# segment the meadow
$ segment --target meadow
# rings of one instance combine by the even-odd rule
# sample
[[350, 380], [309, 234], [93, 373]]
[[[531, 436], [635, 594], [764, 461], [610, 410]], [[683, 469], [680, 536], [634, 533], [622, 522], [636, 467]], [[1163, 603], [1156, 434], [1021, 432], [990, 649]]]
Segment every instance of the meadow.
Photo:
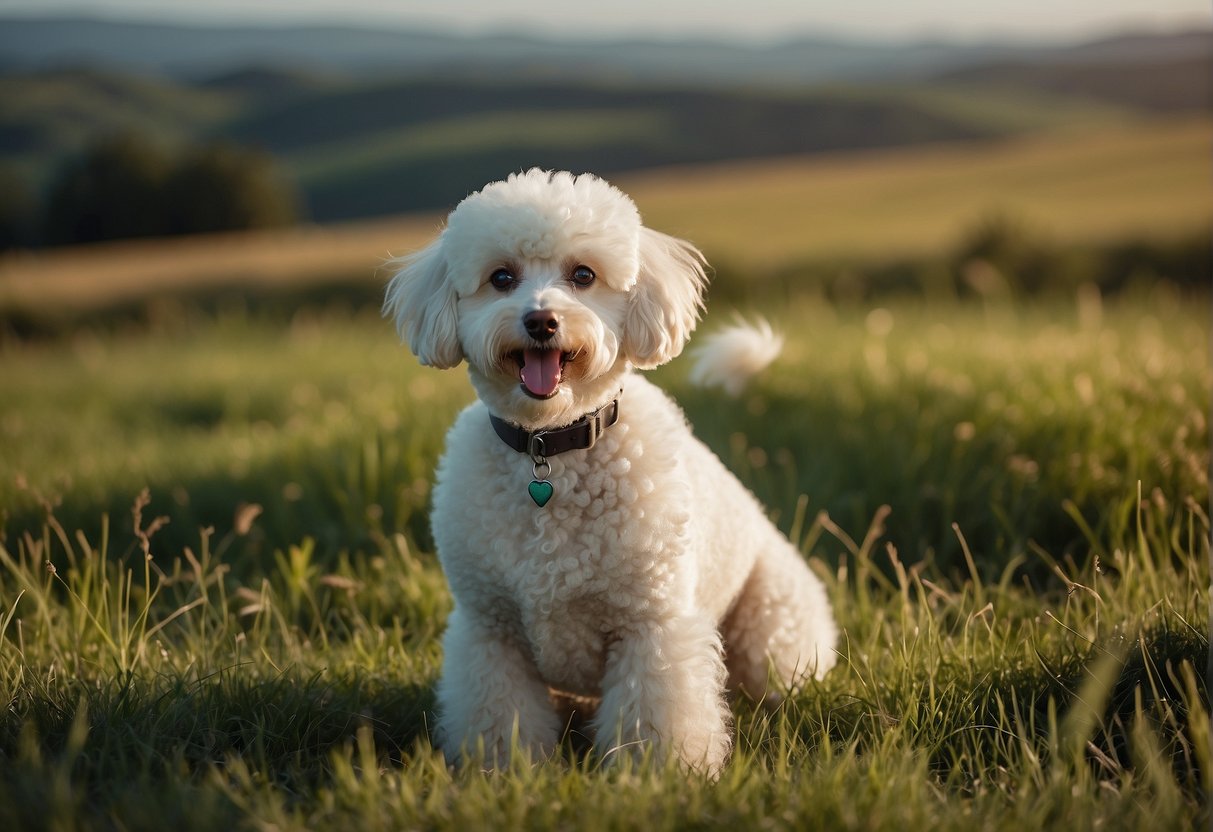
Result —
[[[1163, 240], [1209, 228], [1213, 211], [1208, 199], [1210, 119], [1187, 117], [1029, 135], [989, 144], [964, 144], [788, 157], [708, 165], [688, 165], [632, 174], [611, 179], [636, 200], [648, 225], [692, 240], [706, 250], [716, 268], [747, 282], [790, 267], [795, 271], [827, 262], [834, 268], [906, 258], [932, 257], [954, 246], [967, 230], [989, 216], [1005, 216], [1065, 247], [1125, 239]], [[125, 242], [0, 256], [0, 319], [27, 318], [54, 328], [168, 299], [172, 305], [228, 294], [291, 297], [326, 286], [361, 292], [360, 301], [373, 301], [383, 280], [375, 272], [385, 258], [419, 248], [441, 227], [441, 214], [411, 214], [360, 222], [160, 241]]]
[[[1031, 296], [1004, 291], [947, 297], [899, 294], [852, 303], [808, 293], [760, 308], [788, 337], [784, 354], [740, 400], [689, 386], [684, 358], [653, 374], [682, 404], [697, 432], [756, 493], [826, 582], [844, 632], [838, 668], [770, 710], [735, 702], [736, 752], [717, 782], [645, 761], [606, 765], [572, 732], [554, 760], [487, 772], [473, 762], [451, 770], [429, 742], [440, 635], [450, 603], [425, 522], [431, 475], [447, 424], [472, 395], [463, 372], [419, 368], [371, 304], [298, 301], [293, 306], [158, 301], [153, 315], [106, 317], [103, 292], [68, 329], [0, 342], [0, 382], [9, 405], [0, 414], [0, 684], [7, 706], [0, 720], [0, 829], [809, 828], [868, 829], [1207, 828], [1213, 775], [1209, 713], [1209, 294], [1186, 281], [1142, 280], [1113, 296], [1088, 283]], [[1136, 224], [1112, 212], [1055, 225], [1062, 240], [1097, 234], [1165, 235], [1178, 225], [1142, 211]], [[921, 204], [941, 206], [927, 248], [956, 233], [946, 198], [922, 191]], [[853, 168], [851, 195], [875, 201], [889, 179]], [[673, 219], [675, 188], [654, 178], [648, 214]], [[759, 240], [723, 237], [718, 250], [762, 259]], [[741, 176], [716, 183], [723, 201], [765, 180]], [[872, 240], [901, 240], [896, 225], [871, 215]], [[729, 318], [728, 304], [713, 304], [703, 330]], [[706, 192], [686, 189], [684, 206], [707, 205]], [[1144, 167], [1180, 159], [1137, 151]]]

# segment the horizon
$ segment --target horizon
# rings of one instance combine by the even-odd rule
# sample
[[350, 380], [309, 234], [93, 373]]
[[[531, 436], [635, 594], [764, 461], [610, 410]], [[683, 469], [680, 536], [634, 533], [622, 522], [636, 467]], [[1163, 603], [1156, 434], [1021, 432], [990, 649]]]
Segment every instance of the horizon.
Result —
[[[543, 0], [513, 3], [508, 14], [487, 0], [460, 0], [435, 8], [405, 8], [379, 0], [298, 0], [288, 3], [215, 0], [205, 9], [141, 0], [0, 0], [0, 16], [30, 19], [88, 19], [114, 23], [211, 27], [286, 28], [416, 29], [466, 36], [528, 36], [543, 40], [568, 37], [581, 41], [630, 40], [654, 41], [713, 40], [758, 47], [809, 38], [877, 42], [937, 42], [968, 43], [1028, 41], [1057, 44], [1142, 32], [1164, 33], [1209, 28], [1213, 22], [1208, 11], [1190, 0], [1166, 0], [1145, 13], [1131, 0], [1070, 4], [1068, 17], [1059, 18], [1049, 0], [1025, 0], [1012, 15], [1001, 9], [966, 9], [950, 16], [946, 11], [961, 4], [940, 0], [904, 9], [894, 0], [874, 0], [863, 8], [867, 15], [879, 16], [881, 9], [895, 15], [877, 24], [856, 24], [853, 9], [787, 7], [779, 0], [726, 4], [707, 13], [698, 9], [693, 24], [669, 19], [685, 2], [646, 5], [642, 0], [618, 0], [604, 23], [598, 10], [582, 8], [570, 13], [568, 7]], [[616, 18], [631, 20], [627, 25], [613, 23]]]

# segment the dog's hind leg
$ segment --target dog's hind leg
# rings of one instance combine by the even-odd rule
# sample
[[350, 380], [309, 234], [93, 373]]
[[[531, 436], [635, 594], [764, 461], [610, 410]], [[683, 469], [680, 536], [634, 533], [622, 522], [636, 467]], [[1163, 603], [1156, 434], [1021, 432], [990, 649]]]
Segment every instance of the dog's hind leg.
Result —
[[443, 640], [444, 660], [442, 675], [437, 687], [438, 711], [438, 742], [451, 762], [465, 754], [475, 754], [482, 745], [485, 763], [490, 766], [504, 765], [515, 750], [539, 756], [549, 756], [557, 745], [563, 725], [550, 700], [548, 689], [531, 660], [496, 626], [489, 622], [482, 622], [458, 607], [451, 614]]
[[778, 694], [769, 688], [772, 673], [781, 692], [792, 689], [809, 676], [820, 677], [834, 665], [837, 632], [824, 586], [810, 570], [799, 552], [786, 541], [777, 540], [761, 552], [737, 599], [724, 620], [721, 628], [725, 649], [730, 689], [742, 691], [757, 701], [778, 699]]

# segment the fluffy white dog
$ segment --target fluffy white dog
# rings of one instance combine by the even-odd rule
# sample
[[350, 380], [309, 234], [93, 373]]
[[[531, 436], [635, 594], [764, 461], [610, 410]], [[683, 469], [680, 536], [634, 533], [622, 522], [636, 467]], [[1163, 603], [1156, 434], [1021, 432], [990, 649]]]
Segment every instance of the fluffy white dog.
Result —
[[[387, 290], [385, 309], [421, 363], [449, 369], [466, 360], [479, 401], [464, 410], [448, 434], [433, 493], [432, 532], [455, 602], [444, 639], [445, 661], [437, 691], [439, 744], [451, 758], [481, 746], [490, 761], [503, 762], [514, 748], [547, 755], [565, 729], [552, 695], [563, 693], [599, 699], [593, 725], [599, 752], [651, 748], [658, 758], [671, 754], [691, 767], [714, 773], [731, 748], [726, 687], [766, 697], [771, 670], [784, 689], [825, 672], [835, 663], [836, 629], [823, 587], [788, 540], [770, 523], [758, 502], [702, 443], [694, 438], [679, 407], [633, 369], [651, 369], [679, 355], [697, 322], [706, 281], [702, 255], [690, 244], [644, 227], [632, 199], [598, 177], [534, 170], [486, 186], [457, 205], [440, 235], [428, 248], [401, 260]], [[729, 383], [772, 341], [743, 335], [715, 344], [698, 372]]]

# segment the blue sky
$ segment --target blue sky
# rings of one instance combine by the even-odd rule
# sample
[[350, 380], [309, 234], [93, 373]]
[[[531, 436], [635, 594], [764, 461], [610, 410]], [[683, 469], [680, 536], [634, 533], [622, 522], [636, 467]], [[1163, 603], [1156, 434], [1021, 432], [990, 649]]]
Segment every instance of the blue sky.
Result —
[[813, 31], [876, 38], [935, 36], [969, 39], [996, 36], [1064, 39], [1116, 31], [1131, 25], [1166, 29], [1194, 22], [1213, 23], [1210, 0], [951, 0], [659, 0], [619, 0], [596, 4], [567, 0], [442, 0], [438, 2], [414, 2], [410, 0], [99, 0], [0, 0], [0, 13], [45, 14], [88, 12], [108, 17], [229, 23], [316, 22], [362, 24], [419, 24], [462, 31], [509, 30], [592, 38], [624, 34], [666, 37], [706, 34], [764, 40]]

